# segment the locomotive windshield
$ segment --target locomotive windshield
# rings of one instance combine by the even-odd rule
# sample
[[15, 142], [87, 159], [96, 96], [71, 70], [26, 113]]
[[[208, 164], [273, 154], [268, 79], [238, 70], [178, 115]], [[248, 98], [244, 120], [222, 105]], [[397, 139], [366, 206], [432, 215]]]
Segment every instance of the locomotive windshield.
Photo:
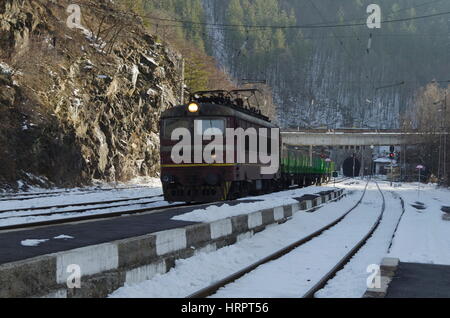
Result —
[[[225, 130], [225, 120], [221, 119], [200, 119], [196, 118], [195, 120], [197, 124], [196, 129], [196, 133], [203, 135], [224, 134]], [[178, 128], [185, 128], [189, 130], [189, 131], [193, 131], [194, 127], [194, 119], [187, 118], [177, 118], [175, 119], [165, 119], [163, 122], [163, 137], [167, 138], [171, 138], [173, 131]]]
[[[207, 135], [220, 134], [224, 134], [225, 128], [225, 124], [224, 120], [218, 119], [204, 119], [200, 121], [198, 121], [197, 132], [198, 134]], [[201, 122], [201, 127], [200, 125]]]
[[178, 119], [165, 119], [163, 122], [163, 136], [167, 138], [171, 137], [173, 131], [178, 128], [185, 128], [191, 130], [191, 126], [192, 120], [188, 119], [176, 118]]

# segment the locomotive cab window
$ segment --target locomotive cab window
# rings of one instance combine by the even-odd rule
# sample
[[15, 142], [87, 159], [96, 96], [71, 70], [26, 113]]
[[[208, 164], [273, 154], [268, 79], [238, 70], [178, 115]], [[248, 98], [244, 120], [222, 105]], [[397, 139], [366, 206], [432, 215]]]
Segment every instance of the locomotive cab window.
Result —
[[163, 136], [170, 139], [173, 131], [178, 128], [185, 128], [190, 130], [191, 128], [191, 123], [192, 121], [188, 119], [177, 118], [175, 119], [165, 119], [163, 122]]
[[[195, 131], [199, 134], [206, 135], [214, 135], [219, 134], [224, 135], [225, 129], [225, 121], [222, 119], [202, 119], [197, 126], [197, 131]], [[199, 125], [201, 122], [201, 126]]]

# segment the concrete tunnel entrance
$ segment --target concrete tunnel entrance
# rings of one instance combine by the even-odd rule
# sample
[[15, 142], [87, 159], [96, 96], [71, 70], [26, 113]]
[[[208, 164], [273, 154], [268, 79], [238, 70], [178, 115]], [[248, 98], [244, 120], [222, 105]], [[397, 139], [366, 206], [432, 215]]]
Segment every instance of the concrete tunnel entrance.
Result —
[[350, 157], [346, 159], [343, 164], [343, 172], [344, 176], [349, 177], [353, 177], [358, 176], [360, 175], [361, 165], [360, 161], [356, 158]]

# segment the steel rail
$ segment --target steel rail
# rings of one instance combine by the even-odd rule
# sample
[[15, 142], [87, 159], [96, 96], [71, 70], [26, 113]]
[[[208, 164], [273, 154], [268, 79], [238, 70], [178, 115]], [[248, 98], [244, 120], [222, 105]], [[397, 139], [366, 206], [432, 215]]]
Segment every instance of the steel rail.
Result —
[[135, 206], [142, 205], [146, 205], [159, 202], [165, 202], [162, 200], [154, 200], [152, 201], [146, 201], [137, 203], [117, 204], [110, 205], [104, 206], [96, 206], [96, 207], [80, 209], [66, 210], [59, 211], [57, 210], [49, 212], [34, 214], [13, 215], [6, 217], [0, 217], [0, 221], [8, 219], [17, 218], [32, 217], [49, 216], [61, 214], [60, 215], [71, 213], [77, 214], [81, 213], [101, 210], [105, 210], [113, 208], [125, 207], [130, 206], [137, 205]]
[[[43, 206], [35, 207], [24, 208], [14, 209], [0, 210], [0, 214], [4, 213], [13, 212], [20, 212], [29, 211], [44, 210], [58, 208], [58, 209], [70, 207], [92, 206], [104, 204], [111, 204], [123, 202], [135, 201], [147, 199], [151, 199], [159, 197], [162, 197], [162, 195], [156, 195], [154, 196], [150, 196], [140, 197], [121, 199], [102, 201], [84, 202], [54, 205]], [[66, 211], [61, 211], [64, 212]]]
[[[134, 187], [112, 188], [102, 189], [104, 188], [94, 189], [82, 189], [78, 191], [69, 190], [63, 191], [48, 192], [34, 193], [27, 193], [5, 194], [0, 194], [0, 201], [22, 201], [57, 196], [61, 194], [78, 195], [82, 195], [104, 191], [115, 191], [135, 189], [144, 189], [151, 188], [144, 186], [138, 186]], [[350, 178], [344, 178], [336, 181], [336, 184], [347, 180]], [[334, 183], [330, 181], [324, 184]]]
[[338, 272], [344, 268], [346, 264], [350, 261], [353, 256], [355, 256], [373, 235], [376, 230], [379, 226], [384, 215], [386, 204], [385, 198], [383, 193], [380, 188], [377, 182], [375, 181], [378, 189], [381, 194], [383, 203], [382, 204], [381, 212], [375, 223], [364, 237], [325, 275], [310, 289], [304, 294], [302, 298], [314, 298], [314, 294], [325, 286]]
[[[198, 206], [205, 205], [205, 203], [192, 203], [188, 204], [184, 203], [158, 207], [137, 209], [121, 211], [91, 215], [57, 219], [37, 222], [24, 223], [0, 226], [0, 231], [17, 230], [46, 226], [61, 225], [76, 222], [97, 220], [128, 215], [140, 214], [160, 210], [191, 206]], [[55, 211], [39, 215], [27, 215], [22, 217], [44, 216], [56, 214], [71, 213], [71, 211]], [[59, 206], [52, 206], [50, 207], [41, 207], [25, 209], [22, 211], [31, 210], [36, 210], [48, 208], [54, 208]], [[13, 212], [19, 210], [2, 210], [0, 213]], [[220, 202], [206, 203], [210, 205], [221, 203], [225, 203], [228, 201], [222, 201]], [[62, 207], [73, 206], [78, 206], [75, 204], [69, 204]], [[93, 209], [85, 209], [83, 212], [91, 210], [99, 209], [98, 207]], [[77, 203], [81, 206], [88, 205], [85, 203]], [[349, 180], [345, 178], [339, 181], [341, 182]], [[122, 199], [125, 201], [134, 199]], [[118, 200], [114, 200], [113, 202], [118, 202]], [[101, 204], [109, 201], [103, 201]], [[364, 192], [366, 191], [368, 183]], [[159, 197], [158, 195], [153, 197]], [[109, 208], [108, 206], [103, 208]]]
[[[406, 211], [404, 199], [400, 196], [399, 197], [402, 208], [402, 212], [397, 223], [390, 241], [390, 244], [388, 248], [388, 254], [390, 253], [393, 243], [397, 233], [399, 227], [404, 215]], [[395, 192], [392, 193], [394, 193], [397, 195], [399, 195]]]
[[150, 187], [144, 186], [133, 186], [135, 187], [112, 188], [85, 189], [73, 190], [68, 189], [63, 191], [46, 192], [26, 193], [10, 193], [0, 194], [0, 201], [19, 201], [30, 200], [38, 198], [53, 197], [62, 194], [78, 195], [82, 195], [104, 191], [104, 192], [109, 191], [127, 190], [136, 189], [151, 189]]
[[183, 207], [194, 206], [198, 204], [189, 204], [183, 203], [181, 204], [176, 204], [164, 206], [148, 208], [137, 209], [114, 212], [100, 214], [79, 216], [77, 217], [63, 218], [57, 219], [38, 222], [26, 223], [17, 224], [4, 226], [0, 226], [0, 231], [28, 229], [38, 227], [47, 226], [62, 225], [71, 223], [75, 222], [88, 221], [98, 220], [116, 217], [132, 215], [161, 210], [161, 212], [165, 210], [174, 208]]
[[269, 262], [280, 258], [291, 252], [293, 250], [301, 246], [319, 236], [324, 232], [339, 223], [355, 209], [359, 206], [363, 199], [366, 193], [367, 188], [370, 181], [369, 179], [366, 185], [362, 195], [358, 202], [343, 215], [331, 223], [309, 235], [270, 255], [262, 259], [257, 262], [250, 265], [243, 269], [228, 276], [221, 280], [214, 283], [209, 286], [198, 291], [186, 297], [187, 298], [205, 298], [214, 294], [221, 288], [235, 281], [245, 275], [253, 271], [260, 266]]

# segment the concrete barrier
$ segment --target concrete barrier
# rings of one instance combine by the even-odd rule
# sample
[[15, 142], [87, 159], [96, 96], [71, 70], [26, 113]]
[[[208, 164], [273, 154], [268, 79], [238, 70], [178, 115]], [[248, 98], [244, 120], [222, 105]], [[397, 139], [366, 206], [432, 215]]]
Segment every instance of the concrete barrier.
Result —
[[[42, 256], [17, 262], [0, 265], [0, 297], [4, 298], [19, 297], [68, 297], [72, 298], [81, 297], [104, 297], [125, 284], [137, 283], [150, 279], [155, 275], [165, 273], [174, 267], [177, 259], [189, 258], [198, 253], [205, 251], [213, 251], [250, 237], [256, 233], [263, 231], [268, 225], [285, 222], [298, 211], [304, 211], [327, 201], [341, 199], [344, 195], [342, 189], [314, 199], [315, 202], [307, 201], [286, 205], [220, 220], [209, 223], [200, 223], [183, 228], [164, 231], [127, 239]], [[73, 271], [71, 265], [79, 266], [81, 277], [81, 288], [68, 288], [67, 282], [73, 279]]]
[[383, 258], [380, 267], [380, 279], [381, 285], [373, 288], [368, 288], [362, 298], [383, 298], [386, 296], [390, 283], [396, 272], [399, 264], [399, 259], [395, 258]]

